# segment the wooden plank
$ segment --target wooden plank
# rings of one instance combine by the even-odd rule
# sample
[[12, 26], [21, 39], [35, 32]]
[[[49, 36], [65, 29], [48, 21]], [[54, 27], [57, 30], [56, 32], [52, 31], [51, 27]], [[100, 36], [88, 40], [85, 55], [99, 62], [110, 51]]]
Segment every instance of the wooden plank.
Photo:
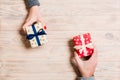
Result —
[[24, 0], [0, 0], [0, 80], [75, 80], [77, 76], [70, 61], [73, 53], [73, 43], [71, 40], [75, 34], [76, 35], [83, 33], [90, 32], [92, 36], [93, 41], [95, 44], [98, 50], [98, 63], [97, 68], [95, 74], [96, 80], [119, 80], [120, 78], [120, 56], [119, 52], [120, 48], [120, 0], [74, 0], [76, 1], [70, 0], [51, 0], [53, 1], [45, 0], [40, 0], [41, 3], [40, 10], [42, 17], [47, 25], [48, 40], [49, 42], [45, 45], [41, 47], [33, 49], [30, 48], [28, 42], [25, 38], [25, 33], [24, 35], [22, 31], [21, 33], [21, 28], [27, 14], [27, 9], [26, 11]]

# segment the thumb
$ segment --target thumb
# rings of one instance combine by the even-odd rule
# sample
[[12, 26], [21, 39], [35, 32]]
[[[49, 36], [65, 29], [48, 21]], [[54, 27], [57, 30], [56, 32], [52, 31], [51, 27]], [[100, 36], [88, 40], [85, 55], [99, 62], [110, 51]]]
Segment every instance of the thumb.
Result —
[[83, 61], [81, 60], [76, 52], [74, 52], [74, 58], [76, 63], [79, 68], [81, 68], [83, 64]]
[[30, 19], [26, 21], [22, 28], [23, 28], [23, 29], [26, 33], [26, 29], [25, 28], [33, 24], [35, 21], [34, 19]]
[[23, 31], [26, 32], [26, 27], [28, 26], [27, 23], [25, 23], [22, 28], [23, 28]]

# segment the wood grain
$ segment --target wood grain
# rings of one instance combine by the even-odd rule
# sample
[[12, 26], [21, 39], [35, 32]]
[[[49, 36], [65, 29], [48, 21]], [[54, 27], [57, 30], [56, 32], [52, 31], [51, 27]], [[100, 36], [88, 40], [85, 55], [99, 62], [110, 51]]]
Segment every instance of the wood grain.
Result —
[[71, 40], [73, 36], [81, 33], [90, 32], [92, 36], [92, 38], [98, 50], [98, 63], [97, 68], [95, 74], [96, 80], [119, 80], [120, 78], [120, 23], [120, 0], [65, 0], [40, 0], [41, 6], [39, 7], [40, 9], [40, 13], [46, 24], [47, 24], [48, 30], [47, 29], [49, 43], [43, 46], [38, 48], [32, 49], [28, 46], [28, 42], [25, 38], [25, 35], [21, 33], [21, 27], [27, 15], [27, 12], [24, 0], [0, 0], [0, 80], [73, 80], [77, 77], [76, 73], [73, 68], [70, 61], [70, 58], [72, 54], [72, 44]]

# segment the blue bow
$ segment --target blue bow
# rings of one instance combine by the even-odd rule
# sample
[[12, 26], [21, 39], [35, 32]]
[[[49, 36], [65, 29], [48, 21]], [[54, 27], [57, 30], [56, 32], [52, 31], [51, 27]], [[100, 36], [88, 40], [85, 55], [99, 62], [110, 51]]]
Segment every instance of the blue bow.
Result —
[[37, 32], [35, 27], [33, 23], [32, 27], [34, 34], [31, 34], [27, 35], [27, 39], [30, 40], [34, 38], [35, 37], [38, 44], [39, 45], [41, 45], [40, 41], [38, 36], [41, 35], [46, 35], [45, 31], [42, 29], [41, 29]]

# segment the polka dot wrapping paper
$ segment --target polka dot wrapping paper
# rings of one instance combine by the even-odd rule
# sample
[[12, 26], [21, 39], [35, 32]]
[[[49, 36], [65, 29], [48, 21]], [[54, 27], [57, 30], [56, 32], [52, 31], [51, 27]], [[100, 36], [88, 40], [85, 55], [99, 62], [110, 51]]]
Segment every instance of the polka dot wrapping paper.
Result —
[[46, 26], [43, 27], [41, 23], [40, 22], [36, 22], [38, 23], [35, 23], [30, 26], [26, 27], [27, 34], [27, 38], [29, 41], [32, 48], [43, 45], [43, 44], [47, 43], [46, 34], [47, 36], [45, 29], [46, 31]]
[[80, 58], [92, 55], [92, 54], [94, 51], [94, 49], [93, 44], [91, 40], [91, 36], [90, 33], [86, 33], [81, 35], [75, 36], [73, 37], [74, 47], [75, 50]]

